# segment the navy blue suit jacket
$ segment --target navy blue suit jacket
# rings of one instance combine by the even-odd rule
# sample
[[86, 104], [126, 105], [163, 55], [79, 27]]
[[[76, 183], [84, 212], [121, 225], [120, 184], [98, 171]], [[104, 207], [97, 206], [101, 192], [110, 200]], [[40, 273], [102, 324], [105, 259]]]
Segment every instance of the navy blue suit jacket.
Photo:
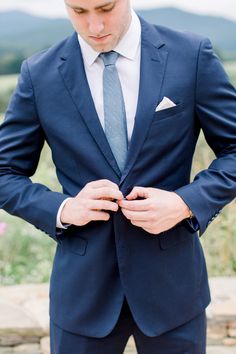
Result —
[[[32, 223], [55, 239], [57, 246], [51, 278], [50, 297], [50, 313], [53, 321], [66, 330], [89, 336], [102, 337], [108, 334], [116, 323], [125, 293], [136, 323], [147, 336], [155, 336], [182, 324], [196, 316], [208, 305], [210, 298], [204, 257], [197, 232], [193, 232], [183, 223], [155, 237], [130, 223], [120, 212], [114, 213], [108, 222], [92, 222], [82, 227], [72, 227], [57, 235], [56, 217], [59, 206], [66, 197], [76, 195], [88, 182], [105, 178], [118, 184], [125, 196], [135, 186], [154, 187], [177, 192], [192, 210], [198, 222], [201, 236], [211, 221], [225, 205], [234, 199], [236, 190], [236, 93], [217, 58], [213, 53], [209, 40], [193, 34], [182, 33], [151, 25], [142, 20], [141, 65], [140, 88], [134, 129], [129, 149], [126, 167], [121, 175], [98, 118], [87, 82], [76, 33], [64, 41], [24, 62], [18, 84], [9, 105], [4, 122], [0, 130], [0, 207]], [[30, 178], [36, 170], [41, 150], [45, 140], [50, 146], [59, 181], [63, 189], [62, 193], [51, 192], [46, 186], [31, 182]], [[209, 168], [199, 173], [190, 184], [190, 175], [193, 153], [201, 129], [216, 156]], [[155, 113], [155, 108], [165, 95], [178, 105]]]

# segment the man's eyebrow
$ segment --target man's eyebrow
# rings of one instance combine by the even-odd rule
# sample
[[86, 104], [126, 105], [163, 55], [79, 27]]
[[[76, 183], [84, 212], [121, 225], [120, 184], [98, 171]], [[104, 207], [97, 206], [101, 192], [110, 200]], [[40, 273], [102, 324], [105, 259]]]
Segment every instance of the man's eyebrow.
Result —
[[[105, 7], [109, 5], [115, 4], [117, 2], [115, 1], [110, 1], [108, 2], [107, 2], [95, 7], [94, 9], [97, 10], [101, 8]], [[79, 6], [73, 6], [73, 5], [68, 3], [67, 1], [66, 4], [66, 5], [71, 8], [73, 9], [80, 10], [87, 10]]]
[[110, 5], [112, 5], [116, 3], [116, 1], [110, 1], [108, 2], [107, 2], [103, 4], [96, 7], [95, 8], [96, 10], [107, 6]]

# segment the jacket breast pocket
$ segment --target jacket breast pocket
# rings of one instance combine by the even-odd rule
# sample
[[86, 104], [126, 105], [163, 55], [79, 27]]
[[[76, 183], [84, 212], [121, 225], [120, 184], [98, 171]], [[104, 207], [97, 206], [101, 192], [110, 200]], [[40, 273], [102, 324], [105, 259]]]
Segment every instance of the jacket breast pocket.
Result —
[[154, 124], [157, 123], [162, 120], [167, 119], [172, 117], [181, 116], [181, 114], [184, 110], [184, 104], [181, 102], [176, 105], [176, 106], [158, 111], [155, 112], [152, 123]]

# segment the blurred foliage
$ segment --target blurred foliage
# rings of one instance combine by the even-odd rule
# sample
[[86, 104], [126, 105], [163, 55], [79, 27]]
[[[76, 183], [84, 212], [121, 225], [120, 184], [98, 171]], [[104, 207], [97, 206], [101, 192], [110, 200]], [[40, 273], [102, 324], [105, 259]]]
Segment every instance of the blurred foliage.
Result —
[[230, 62], [225, 62], [224, 65], [225, 69], [228, 74], [230, 78], [230, 79], [236, 88], [236, 61], [228, 61]]
[[16, 74], [20, 72], [21, 65], [23, 60], [25, 59], [25, 55], [23, 53], [19, 52], [17, 53], [9, 53], [1, 55], [0, 64], [0, 75], [3, 75]]
[[[209, 226], [204, 234], [201, 238], [202, 245], [204, 249], [209, 273], [210, 276], [236, 275], [236, 201], [234, 200], [233, 202], [225, 207], [220, 214]], [[204, 139], [203, 135], [201, 133], [197, 146], [194, 157], [193, 169], [192, 170], [192, 179], [199, 172], [205, 168], [207, 168], [211, 162], [215, 157], [213, 153], [208, 146]]]
[[11, 96], [16, 85], [17, 80], [18, 76], [17, 74], [13, 75], [6, 75], [0, 76], [0, 113], [2, 113], [6, 111], [9, 100]]
[[[7, 284], [45, 282], [49, 280], [55, 248], [55, 242], [49, 237], [33, 227], [18, 218], [9, 215], [3, 211], [0, 211], [0, 285]], [[229, 275], [236, 275], [236, 202], [234, 201], [224, 209], [218, 217], [208, 228], [206, 232], [201, 238], [202, 245], [204, 249], [210, 276]], [[32, 180], [46, 184], [50, 189], [59, 191], [60, 187], [57, 181], [50, 151], [46, 144], [42, 152], [38, 170]], [[197, 173], [203, 169], [208, 167], [214, 156], [205, 141], [202, 134], [198, 142], [194, 158], [192, 178]], [[6, 103], [9, 99], [9, 93], [12, 91], [17, 79], [17, 75], [0, 77], [0, 97], [5, 95]], [[235, 85], [236, 83], [236, 62], [225, 63], [225, 68]], [[1, 232], [1, 224], [6, 226], [6, 231], [4, 226]]]
[[[29, 224], [17, 217], [12, 216], [1, 210], [0, 211], [0, 222], [6, 224], [6, 230], [1, 235], [1, 227], [0, 230], [0, 285], [9, 285], [21, 283], [37, 283], [50, 281], [49, 280], [55, 248], [55, 242], [49, 237], [38, 230], [33, 226]], [[57, 181], [54, 167], [52, 161], [50, 151], [46, 144], [42, 152], [37, 172], [32, 179], [33, 181], [43, 183], [53, 190], [60, 191], [61, 189]]]

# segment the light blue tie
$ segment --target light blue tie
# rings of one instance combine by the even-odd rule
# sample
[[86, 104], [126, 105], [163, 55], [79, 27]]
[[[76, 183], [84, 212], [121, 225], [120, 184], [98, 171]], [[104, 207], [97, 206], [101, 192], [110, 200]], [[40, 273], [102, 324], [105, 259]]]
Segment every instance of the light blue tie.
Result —
[[120, 82], [117, 70], [115, 64], [119, 54], [113, 51], [109, 52], [100, 54], [100, 55], [104, 63], [103, 80], [103, 88], [104, 110], [105, 132], [108, 141], [110, 145], [111, 149], [119, 167], [120, 171], [122, 172], [125, 166], [126, 159], [128, 147], [127, 126], [126, 119], [126, 115], [124, 101]]

